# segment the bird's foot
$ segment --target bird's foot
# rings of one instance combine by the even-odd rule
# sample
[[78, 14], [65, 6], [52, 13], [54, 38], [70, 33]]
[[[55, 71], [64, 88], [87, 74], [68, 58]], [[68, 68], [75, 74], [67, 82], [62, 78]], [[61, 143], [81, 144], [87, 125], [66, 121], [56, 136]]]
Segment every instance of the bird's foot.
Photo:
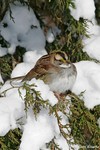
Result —
[[54, 95], [57, 97], [58, 101], [65, 100], [65, 94], [61, 93], [54, 92]]
[[64, 102], [65, 100], [67, 95], [72, 93], [71, 92], [69, 89], [68, 91], [67, 91], [64, 93], [62, 93], [54, 92], [55, 97], [56, 96], [59, 101], [63, 100]]

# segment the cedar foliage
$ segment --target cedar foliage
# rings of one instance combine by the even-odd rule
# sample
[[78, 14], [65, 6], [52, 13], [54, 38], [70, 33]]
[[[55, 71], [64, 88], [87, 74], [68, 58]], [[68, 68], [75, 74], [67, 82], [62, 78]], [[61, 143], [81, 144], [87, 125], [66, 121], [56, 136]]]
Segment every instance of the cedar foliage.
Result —
[[[69, 100], [65, 99], [57, 104], [53, 107], [46, 101], [43, 100], [39, 92], [34, 90], [34, 85], [28, 85], [25, 83], [22, 88], [26, 90], [26, 96], [24, 100], [26, 108], [25, 106], [26, 114], [29, 107], [32, 106], [35, 117], [39, 113], [42, 108], [49, 109], [50, 115], [54, 115], [58, 122], [59, 127], [61, 134], [67, 141], [69, 145], [78, 144], [80, 145], [80, 149], [84, 150], [87, 149], [92, 149], [93, 145], [95, 149], [99, 149], [100, 145], [100, 129], [98, 126], [97, 121], [100, 116], [100, 105], [93, 108], [93, 110], [88, 110], [84, 105], [83, 101], [80, 96], [78, 96], [73, 93], [67, 94], [71, 99], [70, 108], [71, 114], [67, 114], [65, 111], [69, 104]], [[54, 0], [28, 0], [28, 2], [21, 0], [17, 0], [24, 5], [28, 5], [30, 7], [34, 10], [36, 15], [40, 22], [42, 28], [47, 29], [52, 28], [52, 24], [58, 26], [61, 31], [60, 35], [58, 35], [53, 43], [46, 43], [46, 48], [48, 53], [55, 50], [61, 50], [67, 52], [69, 57], [72, 62], [77, 62], [83, 60], [93, 60], [86, 53], [82, 51], [83, 46], [82, 41], [83, 36], [89, 37], [87, 30], [87, 21], [82, 18], [78, 21], [77, 21], [71, 16], [69, 6], [75, 8], [74, 1], [72, 0], [60, 0], [62, 1]], [[22, 62], [22, 56], [26, 50], [23, 48], [18, 46], [16, 49], [16, 53], [12, 56], [11, 55], [7, 55], [1, 58], [0, 59], [0, 69], [3, 79], [6, 80], [10, 78], [10, 75], [13, 68], [13, 60], [17, 63]], [[19, 129], [14, 129], [16, 130], [11, 131], [6, 135], [4, 137], [0, 137], [0, 150], [11, 150], [15, 149], [18, 150], [21, 141], [20, 141], [22, 134]], [[16, 0], [11, 0], [5, 1], [7, 0], [1, 0], [0, 5], [0, 20], [1, 22], [7, 10], [9, 10], [12, 20], [13, 18], [10, 7], [10, 3], [15, 3]], [[59, 145], [55, 141], [56, 136], [48, 143], [46, 143], [47, 148], [60, 150]], [[58, 114], [58, 111], [62, 112], [65, 116], [69, 118], [69, 125], [63, 126], [61, 122], [61, 118]], [[95, 1], [96, 9], [96, 17], [99, 25], [100, 23], [100, 13], [99, 8], [100, 4], [99, 0]], [[9, 43], [0, 35], [0, 41], [1, 47], [9, 47], [10, 43]], [[46, 24], [42, 21], [42, 17], [50, 17], [51, 25]], [[65, 127], [69, 131], [69, 127], [71, 128], [71, 132], [68, 132], [70, 134], [66, 134], [64, 131]], [[73, 136], [74, 140], [74, 143], [67, 139], [71, 139]], [[5, 23], [3, 27], [8, 27]], [[33, 93], [36, 95], [34, 100]], [[20, 89], [19, 90], [20, 97], [21, 96]]]

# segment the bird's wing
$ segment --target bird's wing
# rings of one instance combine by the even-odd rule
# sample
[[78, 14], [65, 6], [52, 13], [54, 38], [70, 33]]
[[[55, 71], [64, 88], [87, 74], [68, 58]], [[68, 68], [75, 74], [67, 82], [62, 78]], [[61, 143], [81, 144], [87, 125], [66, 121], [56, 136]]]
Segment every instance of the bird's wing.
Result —
[[23, 79], [22, 81], [31, 80], [33, 78], [40, 79], [38, 78], [42, 79], [42, 77], [48, 74], [50, 74], [51, 69], [49, 68], [51, 68], [51, 64], [38, 64], [40, 65], [37, 64], [34, 68], [29, 71]]

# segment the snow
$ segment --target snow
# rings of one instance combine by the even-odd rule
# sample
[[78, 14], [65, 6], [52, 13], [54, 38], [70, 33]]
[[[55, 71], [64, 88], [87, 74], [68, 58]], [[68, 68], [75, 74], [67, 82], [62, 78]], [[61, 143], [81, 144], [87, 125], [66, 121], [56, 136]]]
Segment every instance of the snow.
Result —
[[99, 128], [100, 126], [100, 117], [97, 122], [98, 122]]
[[34, 67], [34, 63], [27, 63], [21, 62], [23, 63], [19, 63], [14, 69], [11, 74], [11, 78], [25, 75], [27, 73]]
[[[37, 60], [42, 56], [48, 53], [44, 50], [42, 52], [42, 50], [38, 52], [39, 51], [33, 50], [35, 51], [29, 51], [24, 54], [23, 58], [23, 62], [18, 64], [13, 70], [11, 74], [12, 79], [14, 77], [22, 76], [28, 73], [34, 66]], [[22, 68], [24, 69], [21, 69]]]
[[83, 42], [84, 46], [83, 50], [85, 53], [86, 51], [88, 55], [92, 58], [94, 58], [100, 61], [100, 26], [96, 25], [96, 24], [93, 20], [93, 23], [88, 23], [88, 27], [87, 30], [90, 36], [90, 38], [88, 38], [84, 37]]
[[89, 108], [90, 109], [91, 109], [95, 106], [100, 104], [100, 83], [99, 85], [100, 81], [100, 64], [96, 64], [95, 62], [86, 61], [82, 61], [80, 62], [79, 62], [75, 64], [77, 69], [77, 79], [73, 88], [73, 92], [74, 92], [79, 95], [82, 91], [83, 93], [83, 94], [85, 106]]
[[[44, 84], [45, 83], [41, 80], [32, 79], [29, 83], [30, 84], [35, 83], [33, 84], [37, 85], [35, 88], [36, 91], [40, 91], [41, 95], [44, 100], [49, 100], [50, 103], [53, 107], [58, 101], [56, 97], [55, 97], [52, 91], [50, 91], [50, 89], [48, 85]], [[42, 88], [41, 89], [41, 87], [42, 87]]]
[[55, 38], [53, 33], [52, 33], [51, 29], [49, 29], [46, 35], [46, 40], [50, 43], [52, 43], [53, 42]]
[[3, 78], [2, 80], [1, 72], [0, 74], [0, 83], [3, 83]]
[[2, 48], [0, 45], [0, 57], [1, 57], [7, 54], [7, 48]]
[[[11, 5], [11, 7], [12, 15], [13, 19], [11, 19], [9, 13], [6, 13], [6, 14], [3, 20], [0, 24], [0, 28], [1, 34], [4, 38], [6, 40], [10, 43], [10, 47], [7, 49], [4, 49], [4, 52], [2, 47], [2, 49], [0, 49], [1, 53], [2, 56], [7, 53], [7, 51], [8, 49], [8, 53], [13, 54], [15, 51], [17, 45], [18, 47], [18, 45], [26, 48], [26, 50], [32, 50], [30, 51], [37, 50], [44, 51], [45, 43], [45, 37], [43, 33], [43, 32], [40, 27], [39, 22], [31, 8], [29, 11], [27, 6], [20, 5], [22, 4], [17, 3], [16, 5]], [[4, 27], [4, 23], [8, 24], [7, 25], [7, 27]]]
[[[25, 105], [24, 107], [24, 102], [21, 98], [22, 95], [23, 99], [24, 99], [25, 95], [25, 90], [21, 89], [23, 88], [20, 89], [21, 95], [21, 96], [20, 95], [18, 91], [18, 88], [22, 86], [22, 83], [12, 82], [8, 81], [1, 87], [0, 92], [1, 94], [2, 92], [2, 96], [6, 96], [5, 95], [7, 96], [5, 97], [0, 98], [0, 111], [1, 117], [0, 115], [2, 122], [0, 125], [1, 129], [0, 127], [0, 136], [2, 136], [6, 134], [10, 129], [13, 129], [17, 127], [16, 120], [20, 118], [25, 116], [25, 110], [24, 112]], [[49, 102], [52, 106], [56, 104], [58, 101], [56, 97], [54, 95], [52, 91], [50, 91], [49, 87], [42, 82], [44, 81], [33, 79], [30, 82], [29, 80], [29, 84], [33, 84], [33, 82], [36, 86], [35, 88], [36, 90], [41, 92], [41, 96], [42, 96], [44, 100], [49, 100]], [[48, 117], [50, 117], [49, 114]], [[41, 87], [42, 85], [42, 89]], [[5, 94], [4, 92], [5, 90]], [[5, 123], [5, 127], [4, 125]], [[41, 114], [42, 116], [42, 113]]]
[[[25, 96], [25, 90], [21, 88], [22, 84], [20, 81], [15, 81], [10, 82], [10, 81], [5, 82], [3, 86], [0, 84], [0, 93], [5, 97], [0, 97], [0, 136], [4, 136], [12, 129], [19, 127], [22, 129], [23, 133], [19, 150], [37, 150], [41, 149], [46, 150], [45, 143], [47, 143], [55, 137], [56, 137], [55, 142], [59, 144], [59, 146], [62, 150], [66, 150], [69, 148], [68, 144], [65, 140], [60, 134], [60, 133], [56, 118], [52, 115], [48, 115], [48, 109], [42, 108], [36, 119], [33, 113], [31, 106], [27, 113], [27, 118], [25, 112], [25, 105], [23, 100]], [[19, 45], [26, 48], [27, 52], [23, 55], [23, 62], [18, 64], [13, 70], [10, 77], [16, 77], [25, 75], [28, 71], [32, 69], [39, 58], [47, 53], [45, 49], [45, 45], [46, 39], [50, 43], [54, 41], [56, 35], [60, 33], [59, 29], [55, 27], [54, 32], [48, 30], [46, 37], [45, 37], [43, 32], [35, 15], [32, 9], [28, 10], [27, 6], [24, 6], [18, 3], [15, 5], [11, 5], [12, 14], [14, 21], [10, 18], [8, 11], [3, 20], [0, 24], [0, 32], [3, 37], [10, 43], [10, 47], [6, 48], [2, 48], [0, 45], [0, 56], [6, 55], [7, 53], [12, 54], [15, 52], [17, 46]], [[72, 90], [74, 93], [79, 95], [83, 91], [83, 98], [85, 106], [89, 109], [93, 109], [95, 105], [100, 105], [100, 64], [90, 61], [82, 61], [75, 63], [77, 70], [77, 78]], [[83, 37], [83, 42], [84, 46], [83, 51], [86, 51], [90, 57], [100, 60], [100, 28], [97, 24], [95, 20], [95, 8], [93, 0], [75, 0], [76, 9], [70, 8], [72, 16], [77, 20], [81, 17], [88, 19], [93, 22], [91, 23], [88, 22], [88, 27], [87, 29], [90, 35], [90, 38]], [[33, 79], [26, 82], [30, 85], [34, 83], [36, 85], [35, 90], [40, 91], [42, 97], [44, 101], [48, 100], [48, 101], [53, 107], [58, 101], [54, 94], [50, 89], [48, 85], [44, 84], [44, 82], [40, 80]], [[62, 123], [64, 124], [68, 123], [68, 119], [61, 113], [58, 114], [62, 117]], [[23, 117], [25, 122], [23, 126], [19, 125], [21, 121], [23, 124]], [[0, 82], [4, 83], [3, 80], [0, 73]], [[8, 25], [5, 29], [3, 25], [5, 22]], [[20, 87], [21, 97], [19, 94], [18, 90]], [[98, 123], [100, 127], [100, 119], [98, 119]]]
[[[46, 115], [49, 113], [44, 110], [42, 110], [40, 115], [37, 118], [37, 120], [35, 120], [34, 115], [32, 117], [32, 111], [28, 116], [27, 120], [27, 124], [24, 126], [24, 130], [23, 135], [21, 141], [22, 139], [22, 142], [20, 146], [20, 150], [29, 150], [27, 149], [34, 150], [32, 149], [37, 150], [38, 150], [46, 143], [47, 143], [52, 140], [57, 133], [59, 133], [59, 128], [58, 130], [57, 122], [54, 116], [50, 116]], [[33, 144], [31, 144], [32, 142]], [[34, 143], [33, 142], [34, 140]]]
[[76, 8], [77, 9], [74, 9], [71, 7], [70, 6], [71, 14], [76, 20], [79, 20], [82, 16], [82, 18], [87, 19], [87, 23], [88, 27], [87, 28], [87, 32], [90, 36], [90, 38], [84, 37], [83, 39], [83, 43], [84, 47], [83, 50], [85, 53], [86, 51], [88, 55], [92, 58], [96, 59], [100, 61], [100, 43], [99, 45], [100, 41], [100, 26], [97, 25], [95, 18], [95, 9], [94, 0], [74, 0]]
[[89, 1], [85, 0], [76, 0], [72, 1], [75, 3], [75, 8], [77, 9], [75, 9], [71, 7], [70, 6], [71, 14], [76, 20], [79, 20], [81, 17], [85, 19], [92, 20], [95, 16], [95, 11], [94, 0], [87, 0]]
[[100, 43], [99, 45], [100, 41], [100, 36], [96, 37], [95, 38], [92, 42], [88, 43], [90, 44], [85, 45], [84, 50], [85, 51], [86, 51], [91, 58], [94, 58], [100, 61]]
[[70, 148], [69, 147], [66, 141], [63, 137], [59, 136], [58, 136], [56, 140], [54, 141], [57, 142], [58, 146], [59, 144], [60, 149], [66, 150]]
[[27, 63], [31, 63], [31, 62], [35, 64], [38, 59], [42, 56], [47, 54], [47, 52], [46, 51], [41, 49], [41, 51], [33, 50], [35, 51], [29, 51], [25, 53], [23, 57], [23, 61]]
[[61, 32], [61, 30], [56, 26], [53, 27], [49, 29], [48, 30], [46, 34], [46, 39], [48, 43], [51, 43], [55, 40], [56, 36], [60, 34]]
[[11, 97], [13, 96], [7, 96], [9, 97], [4, 97], [0, 98], [0, 136], [4, 136], [10, 129], [14, 129], [17, 128], [16, 120], [20, 118], [24, 115], [24, 111], [23, 107], [24, 109], [23, 105], [24, 105], [21, 101], [20, 103], [20, 99], [13, 97], [15, 96]]

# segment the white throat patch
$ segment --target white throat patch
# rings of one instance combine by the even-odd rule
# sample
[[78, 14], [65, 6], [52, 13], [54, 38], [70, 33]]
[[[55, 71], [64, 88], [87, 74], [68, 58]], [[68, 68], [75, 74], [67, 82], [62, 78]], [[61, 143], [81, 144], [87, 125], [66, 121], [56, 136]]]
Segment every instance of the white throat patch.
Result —
[[60, 67], [64, 68], [68, 68], [72, 66], [70, 64], [66, 65], [67, 64], [61, 64]]

